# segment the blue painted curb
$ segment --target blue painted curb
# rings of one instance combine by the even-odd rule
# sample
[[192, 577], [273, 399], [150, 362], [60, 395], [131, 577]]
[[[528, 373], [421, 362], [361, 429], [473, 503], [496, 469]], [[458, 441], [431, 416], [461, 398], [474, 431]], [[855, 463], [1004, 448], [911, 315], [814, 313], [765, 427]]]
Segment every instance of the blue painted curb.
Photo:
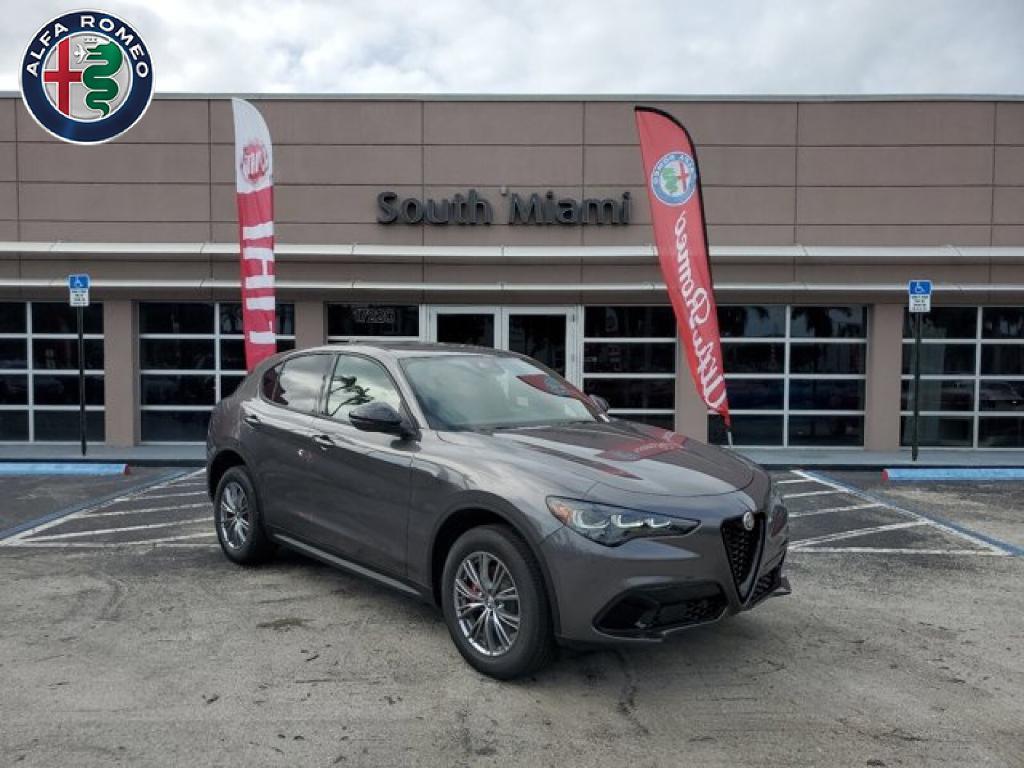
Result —
[[925, 481], [962, 481], [995, 480], [1024, 480], [1024, 467], [1017, 468], [892, 468], [883, 470], [883, 479], [894, 482]]
[[6, 476], [23, 475], [43, 475], [94, 476], [119, 475], [128, 474], [128, 464], [119, 463], [56, 463], [0, 462], [0, 475]]

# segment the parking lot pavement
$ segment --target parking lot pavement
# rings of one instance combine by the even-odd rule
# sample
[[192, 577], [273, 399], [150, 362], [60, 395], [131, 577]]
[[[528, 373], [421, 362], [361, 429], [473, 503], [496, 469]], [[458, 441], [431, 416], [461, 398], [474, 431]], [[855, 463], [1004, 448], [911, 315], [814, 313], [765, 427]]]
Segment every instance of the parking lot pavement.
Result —
[[536, 678], [509, 684], [482, 678], [460, 660], [436, 611], [361, 579], [288, 554], [256, 570], [234, 567], [217, 551], [201, 474], [185, 475], [106, 500], [0, 545], [0, 724], [0, 763], [21, 765], [266, 765], [737, 766], [1021, 766], [1024, 753], [1024, 558], [1013, 556], [998, 528], [975, 524], [1005, 513], [958, 517], [956, 504], [915, 506], [862, 478], [783, 471], [776, 476], [793, 516], [793, 549], [787, 566], [795, 593], [718, 624], [689, 631], [663, 646], [569, 653]]

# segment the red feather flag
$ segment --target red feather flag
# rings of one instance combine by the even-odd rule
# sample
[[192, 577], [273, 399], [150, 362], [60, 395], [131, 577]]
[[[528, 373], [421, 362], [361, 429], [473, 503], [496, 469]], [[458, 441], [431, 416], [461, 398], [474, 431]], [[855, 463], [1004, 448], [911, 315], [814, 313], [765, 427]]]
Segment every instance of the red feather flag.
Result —
[[247, 370], [252, 370], [260, 361], [276, 353], [276, 317], [273, 200], [273, 164], [271, 139], [265, 122], [259, 112], [247, 101], [232, 98], [235, 135], [235, 168], [240, 247], [241, 291], [246, 362]]
[[683, 125], [662, 111], [646, 107], [636, 107], [635, 114], [659, 261], [679, 328], [691, 373], [698, 392], [709, 409], [722, 416], [727, 427], [731, 426], [723, 364], [716, 303], [714, 297], [697, 157], [691, 138]]

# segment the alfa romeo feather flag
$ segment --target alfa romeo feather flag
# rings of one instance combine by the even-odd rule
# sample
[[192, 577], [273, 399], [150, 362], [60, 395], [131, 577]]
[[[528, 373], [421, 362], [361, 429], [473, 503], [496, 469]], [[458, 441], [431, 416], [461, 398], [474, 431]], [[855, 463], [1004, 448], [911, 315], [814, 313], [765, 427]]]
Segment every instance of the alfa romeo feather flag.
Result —
[[240, 238], [241, 291], [246, 363], [248, 371], [276, 351], [274, 227], [273, 220], [273, 166], [271, 138], [265, 122], [256, 108], [244, 100], [232, 99], [235, 136], [235, 155], [236, 193]]
[[637, 107], [635, 114], [659, 261], [680, 330], [690, 369], [697, 389], [709, 409], [721, 415], [727, 427], [731, 426], [724, 374], [716, 305], [714, 298], [697, 158], [690, 136], [681, 123], [662, 111], [646, 107]]

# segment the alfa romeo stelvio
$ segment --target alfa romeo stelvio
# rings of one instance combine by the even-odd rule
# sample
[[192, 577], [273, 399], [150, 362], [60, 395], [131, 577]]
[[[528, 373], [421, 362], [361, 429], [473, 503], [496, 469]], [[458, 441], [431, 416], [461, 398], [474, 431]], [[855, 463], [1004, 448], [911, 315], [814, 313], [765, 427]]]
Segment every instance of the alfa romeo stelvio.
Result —
[[787, 513], [764, 470], [737, 455], [661, 429], [608, 417], [606, 402], [583, 393], [553, 371], [522, 355], [482, 348], [420, 343], [341, 344], [276, 355], [260, 365], [214, 411], [209, 429], [207, 474], [219, 542], [227, 558], [244, 566], [265, 561], [279, 544], [439, 605], [458, 651], [479, 672], [501, 679], [534, 673], [552, 658], [558, 644], [653, 643], [685, 628], [711, 623], [790, 591], [782, 570], [788, 542]]

